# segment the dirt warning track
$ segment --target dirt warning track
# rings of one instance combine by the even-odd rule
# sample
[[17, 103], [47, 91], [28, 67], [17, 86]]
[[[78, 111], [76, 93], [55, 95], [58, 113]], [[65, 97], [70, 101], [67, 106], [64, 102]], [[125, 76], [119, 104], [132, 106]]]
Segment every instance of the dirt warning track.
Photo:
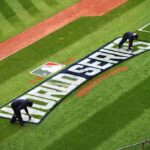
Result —
[[81, 0], [78, 3], [53, 16], [42, 22], [15, 36], [5, 41], [0, 43], [0, 60], [2, 60], [15, 53], [25, 47], [37, 41], [42, 38], [66, 25], [71, 22], [83, 16], [101, 16], [112, 10], [117, 7], [126, 2], [128, 0]]

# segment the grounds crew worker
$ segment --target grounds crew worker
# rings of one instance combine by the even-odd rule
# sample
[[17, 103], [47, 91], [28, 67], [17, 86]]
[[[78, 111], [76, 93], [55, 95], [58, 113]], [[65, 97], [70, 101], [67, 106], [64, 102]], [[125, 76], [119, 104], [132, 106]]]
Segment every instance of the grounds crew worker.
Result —
[[129, 49], [132, 53], [133, 49], [132, 50], [133, 41], [138, 39], [138, 34], [133, 32], [128, 32], [124, 33], [124, 34], [121, 41], [119, 43], [118, 47], [119, 49], [122, 48], [123, 44], [128, 40], [129, 40], [128, 51]]
[[32, 107], [33, 103], [33, 102], [27, 100], [21, 99], [17, 99], [13, 101], [11, 105], [12, 108], [14, 112], [14, 114], [11, 120], [10, 121], [11, 123], [15, 123], [17, 119], [18, 119], [18, 120], [21, 126], [22, 125], [23, 127], [24, 123], [24, 122], [21, 115], [21, 110], [24, 109], [26, 113], [29, 117], [30, 120], [31, 118], [31, 116], [28, 111], [27, 107]]

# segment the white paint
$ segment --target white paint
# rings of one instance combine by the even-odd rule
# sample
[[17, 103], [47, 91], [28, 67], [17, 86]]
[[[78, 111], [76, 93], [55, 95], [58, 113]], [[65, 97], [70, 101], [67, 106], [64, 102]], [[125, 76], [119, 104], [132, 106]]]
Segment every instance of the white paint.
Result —
[[93, 76], [101, 72], [101, 70], [99, 69], [94, 68], [90, 67], [88, 67], [80, 65], [75, 65], [73, 66], [68, 69], [70, 72], [79, 73], [83, 73], [88, 76]]
[[39, 119], [32, 116], [31, 119], [32, 120], [29, 120], [29, 116], [22, 114], [22, 117], [24, 121], [34, 123], [38, 123], [42, 120], [41, 119], [40, 117]]
[[150, 33], [150, 31], [144, 29], [150, 25], [150, 23], [149, 23], [145, 25], [139, 29], [138, 30], [142, 32]]
[[[54, 73], [55, 73], [65, 67], [65, 65], [60, 64], [51, 62], [47, 62], [47, 63], [37, 68], [30, 72], [32, 74], [40, 76], [44, 76], [45, 77], [53, 74]], [[40, 74], [35, 72], [38, 70], [45, 71], [49, 73], [42, 73]], [[52, 65], [47, 65], [48, 63], [52, 63]]]
[[[39, 86], [40, 87], [37, 87], [29, 92], [28, 93], [28, 94], [39, 97], [48, 99], [56, 101], [58, 101], [62, 98], [56, 97], [60, 95], [65, 95], [66, 93], [67, 92], [62, 92], [54, 90], [53, 90]], [[42, 92], [44, 93], [41, 93]]]
[[[129, 51], [127, 51], [128, 45], [128, 43], [125, 43], [123, 48], [120, 49], [116, 48], [113, 47], [117, 46], [121, 39], [122, 38], [120, 38], [116, 39], [113, 43], [111, 43], [108, 45], [104, 47], [104, 49], [113, 51], [123, 53], [132, 55], [132, 54], [136, 55], [141, 53], [145, 51], [146, 50], [150, 50], [150, 43], [141, 41], [134, 41], [133, 45], [136, 46], [137, 50], [132, 53]], [[103, 52], [103, 49], [102, 50]]]
[[77, 86], [78, 85], [72, 85], [64, 83], [61, 84], [61, 81], [59, 85], [58, 85], [53, 82], [54, 83], [46, 82], [42, 84], [42, 86], [53, 89], [60, 91], [63, 91], [68, 93], [75, 89]]
[[37, 108], [45, 110], [49, 110], [55, 106], [56, 102], [52, 101], [50, 101], [46, 104], [48, 105], [43, 106], [45, 105], [35, 104], [34, 102], [33, 107], [36, 108]]
[[49, 103], [50, 101], [50, 100], [38, 97], [29, 95], [27, 94], [26, 94], [16, 99], [25, 99], [32, 100], [35, 104], [37, 100], [38, 103], [38, 101], [40, 102]]
[[60, 64], [59, 65], [50, 67], [46, 66], [41, 68], [41, 70], [47, 71], [52, 73], [56, 72], [60, 70], [65, 66]]
[[[32, 100], [34, 102], [33, 105], [34, 108], [39, 108], [44, 110], [48, 110], [52, 108], [56, 103], [55, 101], [49, 100], [42, 98], [38, 98], [40, 97], [33, 96], [26, 94], [22, 96], [17, 99], [25, 99]], [[39, 101], [45, 103], [45, 105], [40, 104], [36, 103]]]
[[[14, 113], [12, 109], [7, 107], [4, 107], [0, 110], [4, 111], [0, 113], [0, 117], [5, 117], [6, 118], [11, 119]], [[25, 111], [21, 111], [22, 115], [21, 113], [22, 117], [22, 118], [25, 122], [26, 121], [34, 123], [39, 123], [40, 122], [40, 118], [38, 119], [32, 116], [31, 120], [29, 120], [29, 116], [25, 114], [24, 115]], [[37, 116], [37, 111], [30, 110], [30, 113], [31, 115], [36, 114]], [[43, 113], [42, 114], [42, 116], [46, 115], [42, 112], [39, 113], [39, 110], [38, 113], [39, 114]], [[7, 113], [9, 114], [6, 114]]]
[[14, 113], [12, 108], [4, 107], [0, 109], [2, 110], [2, 111], [10, 114], [11, 115], [15, 114]]
[[113, 65], [109, 63], [105, 64], [103, 64], [103, 66], [101, 61], [97, 61], [97, 57], [96, 56], [95, 58], [96, 54], [95, 52], [94, 54], [90, 56], [90, 57], [85, 59], [78, 63], [85, 66], [89, 66], [94, 68], [103, 69], [104, 70], [112, 66]]
[[[90, 58], [105, 62], [112, 63], [112, 64], [116, 64], [119, 62], [116, 60], [124, 60], [128, 58], [129, 57], [121, 56], [123, 57], [112, 55], [113, 54], [109, 54], [101, 52], [98, 52], [94, 53], [94, 54], [90, 56]], [[109, 68], [106, 66], [104, 66], [104, 69]], [[109, 66], [111, 66], [111, 64], [106, 64]]]
[[138, 50], [150, 50], [150, 43], [146, 42], [136, 41], [135, 43], [134, 41], [134, 46], [138, 46]]
[[132, 56], [131, 54], [127, 54], [123, 53], [120, 51], [118, 52], [110, 50], [104, 49], [99, 50], [106, 53], [117, 55], [120, 56], [124, 56], [128, 58]]
[[[45, 112], [37, 110], [37, 109], [32, 108], [28, 107], [28, 109], [31, 115], [35, 115], [44, 116], [45, 114]], [[14, 113], [12, 108], [5, 107], [4, 106], [1, 110], [5, 112], [8, 112], [10, 114], [14, 114]], [[21, 113], [26, 114], [26, 113], [24, 109], [23, 110], [22, 108]]]
[[0, 115], [0, 117], [2, 117], [10, 119], [12, 118], [12, 115], [4, 113], [1, 112]]
[[[26, 99], [31, 100], [34, 102], [32, 108], [28, 107], [29, 111], [29, 113], [33, 116], [31, 120], [29, 121], [29, 117], [28, 116], [24, 110], [21, 111], [22, 115], [24, 121], [32, 122], [35, 123], [39, 123], [41, 119], [45, 116], [48, 111], [53, 108], [56, 104], [62, 100], [62, 98], [75, 89], [80, 85], [85, 82], [88, 78], [79, 76], [82, 74], [82, 75], [93, 76], [98, 74], [103, 70], [107, 69], [118, 63], [121, 60], [125, 60], [133, 56], [129, 51], [125, 50], [125, 48], [129, 47], [127, 43], [123, 44], [126, 46], [122, 49], [120, 49], [116, 48], [121, 39], [120, 37], [113, 42], [103, 48], [102, 48], [89, 56], [89, 57], [82, 60], [77, 64], [75, 64], [67, 69], [71, 72], [74, 73], [78, 73], [78, 75], [74, 75], [67, 73], [60, 73], [36, 87], [27, 93], [17, 99]], [[145, 51], [150, 50], [150, 43], [138, 41], [134, 41], [134, 47], [135, 45], [137, 49], [138, 50], [132, 53], [136, 55]], [[11, 118], [13, 114], [13, 110], [10, 108], [11, 102], [9, 104], [2, 108], [0, 108], [0, 117]]]
[[119, 49], [118, 50], [118, 45], [122, 38], [119, 38], [117, 39], [113, 42], [103, 48], [104, 49], [105, 49], [118, 52], [127, 54], [131, 54], [131, 52], [126, 50], [129, 48], [128, 47], [128, 45], [129, 44], [125, 43], [123, 48]]
[[79, 85], [86, 81], [86, 79], [82, 77], [69, 74], [63, 73], [61, 73], [51, 78], [53, 80], [60, 81], [61, 82], [70, 84], [75, 85]]

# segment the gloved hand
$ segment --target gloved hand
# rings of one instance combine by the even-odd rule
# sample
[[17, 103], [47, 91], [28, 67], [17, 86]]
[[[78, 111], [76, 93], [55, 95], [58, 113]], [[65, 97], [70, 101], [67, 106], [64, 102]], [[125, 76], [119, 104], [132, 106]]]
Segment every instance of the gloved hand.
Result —
[[32, 116], [29, 114], [28, 113], [29, 119], [30, 121]]

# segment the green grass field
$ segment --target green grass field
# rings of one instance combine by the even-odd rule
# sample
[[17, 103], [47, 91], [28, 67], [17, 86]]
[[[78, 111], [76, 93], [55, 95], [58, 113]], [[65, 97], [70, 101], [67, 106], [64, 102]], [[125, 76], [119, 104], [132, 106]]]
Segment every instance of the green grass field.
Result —
[[[3, 150], [60, 150], [114, 150], [118, 148], [150, 138], [149, 128], [150, 122], [150, 65], [150, 52], [146, 52], [119, 65], [120, 66], [127, 66], [128, 70], [108, 78], [95, 86], [87, 96], [83, 97], [78, 97], [76, 93], [81, 88], [87, 84], [84, 85], [74, 92], [68, 97], [48, 115], [44, 121], [40, 125], [29, 124], [25, 127], [21, 127], [17, 124], [12, 126], [7, 119], [0, 119], [0, 148]], [[28, 82], [36, 77], [30, 74], [29, 72], [48, 61], [52, 61], [60, 63], [64, 62], [69, 58], [74, 58], [78, 60], [115, 38], [122, 35], [125, 31], [136, 31], [141, 27], [150, 22], [149, 16], [150, 12], [149, 6], [150, 6], [149, 0], [128, 0], [128, 2], [102, 17], [83, 17], [53, 33], [39, 41], [17, 53], [0, 62], [0, 84], [0, 105], [4, 104], [41, 82], [40, 80], [34, 85]], [[150, 42], [150, 33], [139, 32], [139, 39]], [[33, 11], [40, 13], [36, 7], [33, 7], [28, 10], [28, 15], [34, 15]], [[22, 8], [27, 8], [31, 2], [20, 0], [18, 2], [22, 3]], [[2, 39], [4, 39], [12, 34], [2, 34]], [[7, 18], [11, 17], [12, 13], [7, 12], [5, 14]], [[44, 5], [51, 3], [47, 0], [45, 0]], [[13, 34], [20, 32], [20, 27]], [[9, 25], [4, 27], [9, 30]], [[32, 2], [36, 4], [36, 0], [32, 0]], [[32, 19], [28, 23], [33, 24]], [[64, 3], [69, 5], [66, 0]], [[44, 15], [48, 15], [46, 11]], [[53, 4], [54, 9], [56, 4]], [[18, 17], [15, 16], [16, 21]], [[149, 150], [150, 146], [146, 149]]]
[[66, 8], [67, 8], [75, 3], [76, 3], [80, 0], [62, 0], [64, 1], [58, 0], [53, 1], [51, 0], [7, 0], [1, 0], [0, 5], [0, 22], [1, 20], [0, 27], [0, 41], [6, 40], [6, 39], [19, 33], [32, 26], [57, 13]]
[[150, 25], [149, 25], [145, 28], [143, 28], [145, 29], [143, 30], [150, 31]]

